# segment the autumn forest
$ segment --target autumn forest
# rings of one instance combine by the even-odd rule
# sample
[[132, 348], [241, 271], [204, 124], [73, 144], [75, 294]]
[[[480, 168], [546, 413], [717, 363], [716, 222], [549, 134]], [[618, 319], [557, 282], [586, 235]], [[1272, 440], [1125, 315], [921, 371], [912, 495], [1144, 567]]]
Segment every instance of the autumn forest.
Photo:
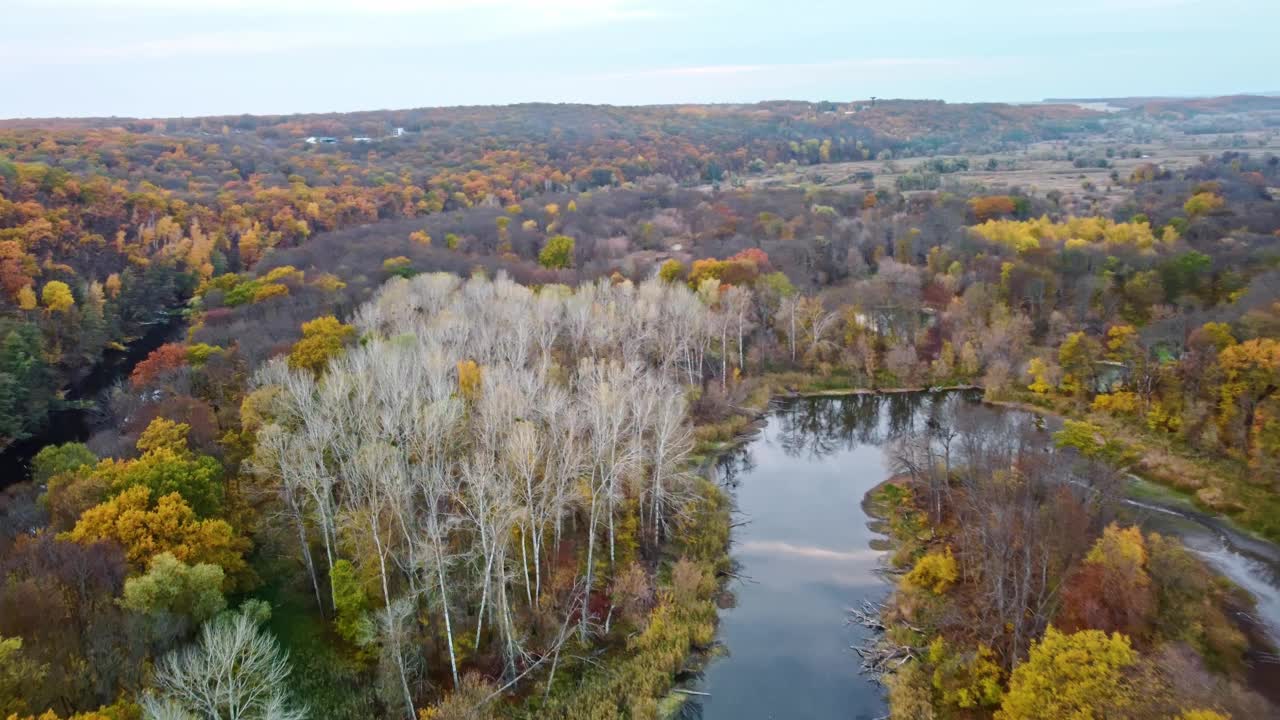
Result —
[[659, 718], [702, 717], [690, 678], [720, 659], [717, 620], [748, 575], [733, 552], [743, 519], [722, 469], [728, 452], [755, 442], [781, 398], [962, 392], [970, 405], [1028, 421], [998, 426], [963, 408], [902, 430], [884, 443], [885, 471], [863, 503], [877, 519], [884, 598], [846, 600], [870, 635], [846, 666], [876, 688], [886, 718], [1215, 720], [1277, 717], [1280, 620], [1257, 590], [1232, 580], [1190, 543], [1142, 524], [1139, 504], [1175, 508], [1280, 556], [1280, 99], [1237, 95], [1229, 98], [1009, 105], [903, 100], [618, 107], [540, 104], [305, 115], [135, 119], [0, 120], [0, 609], [0, 716], [10, 720]]

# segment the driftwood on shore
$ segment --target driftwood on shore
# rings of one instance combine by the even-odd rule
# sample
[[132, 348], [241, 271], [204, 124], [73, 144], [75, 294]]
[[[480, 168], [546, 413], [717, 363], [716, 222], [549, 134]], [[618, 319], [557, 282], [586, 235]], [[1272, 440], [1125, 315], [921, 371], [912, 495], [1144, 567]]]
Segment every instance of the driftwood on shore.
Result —
[[885, 676], [894, 671], [910, 660], [917, 657], [917, 650], [910, 646], [892, 643], [885, 637], [886, 627], [883, 620], [884, 605], [864, 599], [861, 608], [849, 608], [850, 622], [858, 624], [873, 631], [864, 643], [851, 647], [861, 658], [860, 672], [870, 675], [878, 682], [883, 682]]

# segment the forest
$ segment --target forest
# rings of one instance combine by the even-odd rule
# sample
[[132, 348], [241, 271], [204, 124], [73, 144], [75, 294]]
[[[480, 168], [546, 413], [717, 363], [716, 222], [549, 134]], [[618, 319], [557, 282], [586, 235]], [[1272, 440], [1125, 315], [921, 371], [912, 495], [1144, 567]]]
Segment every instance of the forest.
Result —
[[[896, 441], [893, 478], [872, 497], [888, 528], [898, 589], [873, 621], [883, 630], [870, 669], [885, 680], [892, 718], [1267, 718], [1275, 711], [1250, 669], [1267, 650], [1235, 620], [1250, 598], [1175, 540], [1134, 527], [1117, 508], [1131, 473], [1155, 482], [1267, 541], [1280, 539], [1280, 155], [1223, 148], [1176, 167], [1132, 132], [1138, 123], [1184, 135], [1206, 115], [1250, 129], [1272, 116], [1239, 115], [1250, 103], [1145, 104], [1108, 116], [1069, 105], [1016, 106], [873, 101], [629, 108], [539, 105], [304, 116], [0, 122], [0, 443], [37, 436], [80, 379], [169, 311], [182, 311], [183, 326], [99, 400], [90, 437], [45, 447], [0, 494], [0, 716], [18, 720], [173, 718], [669, 718], [677, 675], [715, 644], [718, 597], [731, 581], [732, 496], [704, 473], [782, 393], [977, 387], [986, 401], [1065, 419], [1050, 452], [1031, 447], [1023, 427], [988, 427], [962, 414]], [[960, 165], [938, 156], [1022, 152], [1037, 143], [1073, 148], [1136, 148], [1142, 161], [1111, 178], [1113, 195], [939, 179], [937, 186], [767, 182], [799, 168], [918, 158], [944, 178]]]

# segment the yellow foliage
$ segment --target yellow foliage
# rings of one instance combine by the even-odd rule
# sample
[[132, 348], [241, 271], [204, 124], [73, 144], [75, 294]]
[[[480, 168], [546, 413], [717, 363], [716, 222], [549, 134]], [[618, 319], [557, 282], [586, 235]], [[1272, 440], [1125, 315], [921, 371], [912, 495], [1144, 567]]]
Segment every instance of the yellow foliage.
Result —
[[354, 326], [341, 323], [332, 315], [318, 317], [302, 324], [303, 338], [296, 342], [288, 355], [288, 364], [293, 369], [306, 369], [318, 374], [328, 363], [331, 358], [339, 354], [345, 344], [355, 333]]
[[995, 716], [996, 720], [1089, 720], [1120, 716], [1134, 703], [1133, 690], [1122, 672], [1138, 660], [1128, 638], [1118, 633], [1109, 636], [1098, 630], [1086, 630], [1067, 635], [1050, 626], [1041, 640], [1032, 646], [1029, 658], [1014, 669], [1002, 706]]
[[335, 292], [344, 288], [348, 285], [335, 275], [331, 273], [324, 273], [312, 280], [311, 285], [327, 292]]
[[971, 227], [972, 232], [987, 240], [1013, 249], [1020, 253], [1029, 252], [1048, 246], [1059, 246], [1070, 249], [1078, 249], [1094, 244], [1132, 245], [1142, 249], [1152, 248], [1157, 241], [1148, 222], [1116, 222], [1104, 217], [1069, 218], [1061, 222], [1055, 222], [1045, 215], [1039, 218], [1024, 221], [1012, 220], [991, 220]]
[[457, 363], [459, 389], [460, 395], [469, 400], [474, 400], [479, 394], [482, 381], [482, 368], [473, 360], [466, 360]]
[[46, 308], [53, 312], [64, 312], [74, 307], [75, 301], [70, 289], [66, 283], [54, 280], [46, 284], [42, 290], [42, 301]]
[[946, 592], [955, 582], [959, 576], [957, 564], [949, 546], [942, 553], [930, 552], [919, 560], [904, 579], [908, 585], [928, 590], [935, 594], [940, 595]]
[[1052, 387], [1047, 378], [1048, 369], [1043, 359], [1036, 357], [1031, 360], [1028, 365], [1027, 372], [1032, 378], [1032, 383], [1028, 385], [1028, 389], [1038, 394], [1046, 394]]
[[259, 287], [253, 292], [252, 299], [252, 303], [258, 303], [273, 297], [285, 296], [289, 295], [289, 290], [287, 286], [276, 283], [270, 283]]
[[305, 274], [301, 271], [297, 270], [294, 266], [287, 265], [274, 268], [260, 279], [265, 283], [270, 283], [285, 280], [292, 280], [298, 282], [302, 282]]
[[1195, 194], [1184, 203], [1184, 210], [1188, 216], [1193, 218], [1202, 215], [1211, 213], [1223, 207], [1225, 203], [1223, 198], [1211, 192], [1201, 192]]
[[1119, 391], [1108, 394], [1100, 394], [1095, 397], [1091, 405], [1091, 410], [1119, 416], [1135, 416], [1140, 410], [1140, 399], [1135, 393], [1126, 391]]
[[178, 423], [162, 417], [158, 417], [152, 421], [142, 433], [136, 443], [137, 450], [144, 453], [156, 450], [164, 449], [179, 453], [188, 451], [187, 441], [190, 425], [183, 423]]
[[28, 285], [21, 288], [18, 292], [17, 299], [20, 309], [25, 310], [34, 310], [39, 305], [35, 294], [32, 288]]
[[1179, 715], [1174, 720], [1231, 720], [1231, 717], [1211, 710], [1186, 710]]
[[229, 577], [246, 575], [247, 567], [243, 555], [249, 548], [249, 542], [238, 535], [226, 521], [219, 519], [199, 519], [179, 493], [169, 493], [152, 505], [149, 488], [140, 485], [128, 488], [115, 497], [84, 512], [77, 524], [65, 537], [83, 544], [106, 540], [116, 542], [124, 549], [126, 558], [134, 568], [144, 569], [155, 555], [165, 552], [188, 564], [206, 563], [220, 565]]

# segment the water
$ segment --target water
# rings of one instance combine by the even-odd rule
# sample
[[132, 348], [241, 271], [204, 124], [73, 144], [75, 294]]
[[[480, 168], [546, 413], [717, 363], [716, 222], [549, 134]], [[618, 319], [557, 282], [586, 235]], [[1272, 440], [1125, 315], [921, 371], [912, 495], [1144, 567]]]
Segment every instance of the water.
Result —
[[1280, 548], [1242, 533], [1221, 520], [1189, 508], [1148, 501], [1128, 500], [1128, 504], [1145, 529], [1179, 537], [1186, 547], [1199, 556], [1213, 569], [1250, 593], [1257, 603], [1251, 614], [1270, 642], [1280, 647]]
[[859, 658], [851, 648], [869, 637], [866, 628], [846, 622], [849, 608], [884, 599], [892, 587], [876, 573], [884, 554], [872, 546], [883, 537], [867, 526], [873, 521], [861, 508], [865, 494], [890, 476], [882, 446], [888, 438], [923, 418], [933, 401], [922, 396], [860, 396], [785, 401], [777, 405], [760, 434], [722, 466], [722, 479], [736, 498], [737, 521], [747, 523], [735, 529], [732, 553], [743, 579], [729, 586], [736, 603], [722, 611], [718, 638], [726, 655], [712, 661], [695, 689], [711, 695], [692, 700], [704, 720], [834, 718], [871, 719], [888, 713], [881, 687], [859, 672]]
[[[858, 672], [859, 659], [851, 647], [866, 641], [869, 631], [847, 621], [847, 609], [886, 598], [892, 587], [875, 572], [884, 560], [871, 520], [861, 508], [865, 493], [890, 476], [885, 448], [895, 436], [927, 421], [949, 422], [953, 410], [962, 406], [964, 423], [1034, 423], [1028, 413], [980, 406], [972, 393], [910, 394], [786, 400], [775, 404], [758, 436], [721, 461], [719, 479], [735, 497], [737, 513], [732, 552], [742, 579], [729, 583], [730, 601], [722, 611], [718, 639], [723, 651], [688, 688], [710, 696], [693, 696], [685, 706], [685, 717], [719, 720], [796, 718], [868, 720], [888, 714], [882, 688]], [[1253, 617], [1260, 632], [1280, 646], [1280, 548], [1240, 533], [1221, 521], [1173, 501], [1129, 500], [1128, 505], [1145, 528], [1178, 537], [1216, 570], [1253, 594], [1258, 602]], [[1041, 423], [1045, 445], [1060, 422]], [[1276, 677], [1250, 677], [1255, 688], [1272, 684]]]
[[137, 363], [146, 358], [148, 354], [175, 336], [181, 325], [182, 316], [175, 311], [168, 311], [157, 321], [149, 325], [143, 335], [129, 344], [125, 350], [106, 350], [102, 359], [83, 377], [66, 390], [64, 406], [52, 409], [42, 431], [24, 440], [16, 442], [0, 451], [0, 489], [29, 479], [31, 459], [47, 445], [86, 441], [91, 433], [94, 408], [111, 386], [127, 377]]

